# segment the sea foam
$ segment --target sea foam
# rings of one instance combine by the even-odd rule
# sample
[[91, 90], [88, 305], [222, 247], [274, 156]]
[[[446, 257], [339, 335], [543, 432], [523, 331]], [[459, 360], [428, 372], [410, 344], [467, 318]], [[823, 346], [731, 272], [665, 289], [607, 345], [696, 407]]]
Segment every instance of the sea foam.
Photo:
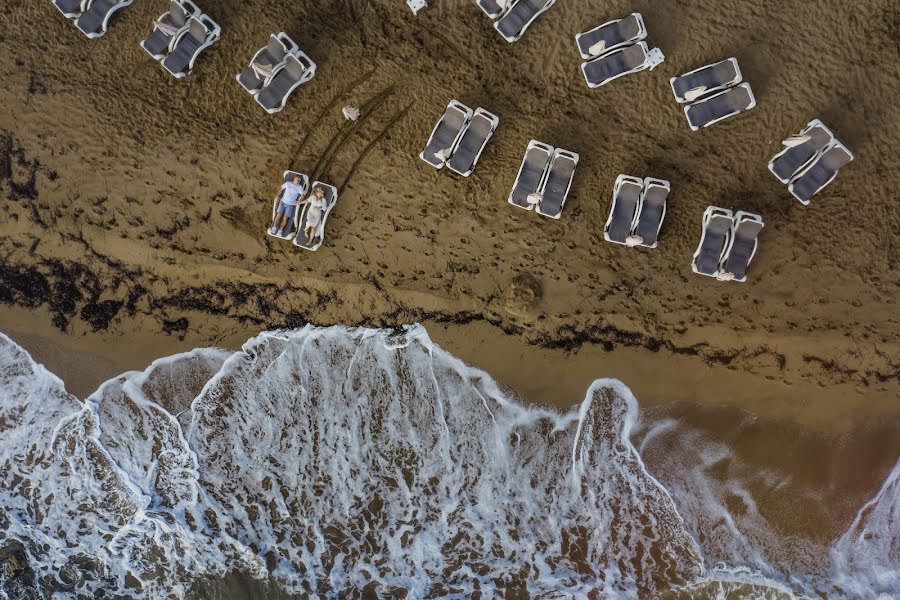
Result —
[[[405, 591], [407, 598], [495, 596], [512, 590], [536, 598], [653, 596], [669, 589], [691, 595], [698, 589], [723, 594], [749, 584], [774, 596], [797, 587], [750, 568], [753, 543], [737, 542], [734, 566], [713, 564], [696, 541], [702, 517], [682, 518], [670, 493], [649, 473], [629, 439], [638, 418], [638, 404], [627, 387], [614, 380], [596, 380], [580, 405], [567, 414], [517, 403], [486, 374], [468, 366], [433, 344], [422, 327], [414, 326], [400, 331], [307, 327], [298, 331], [265, 333], [247, 342], [239, 353], [203, 349], [158, 360], [145, 371], [117, 376], [83, 402], [66, 393], [62, 383], [7, 337], [0, 337], [0, 548], [22, 556], [27, 567], [0, 569], [0, 588], [11, 597], [29, 589], [46, 598], [56, 593], [93, 598], [105, 593], [138, 598], [183, 597], [195, 581], [238, 571], [274, 579], [285, 590], [328, 599]], [[896, 589], [898, 469], [833, 550], [834, 577], [877, 593]], [[853, 574], [866, 566], [873, 572], [862, 584]], [[801, 594], [823, 584], [801, 584]]]

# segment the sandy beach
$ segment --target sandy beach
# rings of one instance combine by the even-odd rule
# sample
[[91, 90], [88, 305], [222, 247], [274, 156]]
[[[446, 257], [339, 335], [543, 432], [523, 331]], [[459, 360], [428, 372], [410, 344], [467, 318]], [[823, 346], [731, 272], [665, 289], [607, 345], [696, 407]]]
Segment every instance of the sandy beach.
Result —
[[[436, 325], [435, 339], [531, 400], [571, 405], [596, 375], [615, 375], [634, 387], [643, 403], [680, 399], [741, 405], [756, 412], [834, 428], [867, 416], [900, 413], [897, 241], [900, 211], [893, 197], [899, 175], [891, 157], [900, 119], [886, 99], [899, 91], [890, 5], [883, 1], [820, 4], [669, 2], [560, 3], [538, 20], [518, 44], [503, 42], [473, 3], [438, 3], [414, 18], [399, 1], [287, 3], [256, 0], [222, 2], [208, 10], [225, 32], [184, 81], [171, 77], [137, 45], [166, 3], [142, 1], [121, 12], [103, 39], [87, 40], [47, 3], [10, 2], [0, 14], [0, 70], [5, 78], [0, 119], [0, 240], [3, 250], [0, 330], [35, 334], [59, 348], [77, 348], [100, 358], [93, 378], [75, 386], [82, 394], [119, 368], [140, 369], [156, 356], [198, 346], [235, 346], [262, 329], [313, 323], [388, 326], [419, 321]], [[662, 66], [590, 91], [581, 77], [572, 34], [633, 10], [642, 10], [651, 41], [668, 55]], [[815, 117], [823, 118], [857, 157], [808, 208], [796, 203], [765, 167], [781, 140]], [[747, 284], [717, 282], [689, 271], [703, 209], [711, 204], [761, 213], [767, 222]], [[669, 77], [733, 54], [760, 102], [753, 112], [692, 134], [667, 85]], [[340, 199], [330, 218], [325, 246], [313, 254], [264, 235], [274, 194], [287, 167], [338, 186]], [[318, 62], [318, 73], [277, 116], [267, 116], [233, 79], [269, 34], [284, 29]], [[499, 114], [502, 122], [472, 178], [434, 171], [416, 157], [435, 121], [451, 97]], [[601, 241], [613, 182], [620, 172], [669, 179], [673, 188], [658, 250], [628, 249]], [[562, 219], [555, 221], [514, 209], [505, 202], [527, 142], [533, 137], [580, 153], [581, 161]], [[339, 109], [346, 104], [363, 108], [360, 121], [344, 121]], [[569, 377], [557, 383], [542, 366], [564, 364]]]

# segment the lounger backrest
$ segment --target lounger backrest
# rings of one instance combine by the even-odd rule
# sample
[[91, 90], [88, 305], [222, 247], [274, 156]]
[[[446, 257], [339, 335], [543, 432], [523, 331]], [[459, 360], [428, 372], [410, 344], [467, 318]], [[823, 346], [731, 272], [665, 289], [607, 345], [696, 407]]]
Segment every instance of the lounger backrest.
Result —
[[449, 166], [454, 170], [465, 173], [472, 167], [478, 154], [492, 131], [493, 123], [485, 116], [479, 113], [474, 115], [459, 142], [449, 162]]
[[665, 212], [666, 202], [669, 190], [661, 185], [649, 184], [643, 193], [640, 206], [640, 212], [634, 234], [643, 238], [643, 245], [651, 246], [657, 242], [661, 221]]
[[189, 15], [186, 12], [181, 4], [176, 1], [172, 1], [168, 12], [170, 23], [176, 27], [182, 27], [187, 21]]
[[703, 234], [700, 247], [695, 260], [695, 267], [698, 272], [708, 275], [713, 275], [717, 273], [722, 253], [724, 250], [733, 221], [733, 217], [715, 213], [709, 220]]
[[558, 155], [552, 160], [545, 185], [542, 199], [540, 205], [540, 213], [554, 217], [561, 211], [576, 168], [577, 163], [570, 156]]
[[606, 233], [609, 239], [623, 244], [630, 234], [642, 191], [642, 186], [633, 181], [623, 180], [616, 188], [613, 200], [612, 212]]
[[686, 93], [701, 86], [705, 87], [707, 92], [712, 92], [726, 85], [740, 83], [740, 74], [735, 65], [735, 60], [729, 59], [720, 62], [700, 68], [694, 72], [683, 75], [674, 79], [671, 83], [673, 91], [678, 99], [683, 100]]
[[752, 94], [746, 86], [739, 86], [725, 91], [689, 106], [686, 112], [690, 123], [695, 127], [702, 127], [725, 117], [745, 110], [752, 106], [753, 100]]
[[624, 74], [639, 68], [646, 62], [646, 45], [642, 42], [619, 50], [584, 64], [584, 71], [586, 76], [591, 83], [598, 84], [617, 76]]
[[601, 41], [605, 42], [603, 49], [598, 55], [611, 50], [622, 44], [632, 41], [638, 41], [642, 36], [643, 30], [637, 13], [634, 13], [617, 21], [605, 24], [595, 29], [578, 36], [578, 44], [580, 52], [584, 56], [591, 55], [590, 49]]
[[528, 149], [524, 158], [520, 172], [511, 196], [511, 201], [517, 205], [528, 206], [528, 195], [538, 191], [550, 158], [549, 154], [546, 148], [535, 146]]
[[116, 0], [93, 0], [85, 12], [78, 18], [76, 22], [79, 28], [85, 32], [96, 32], [101, 28], [110, 10], [117, 4]]
[[835, 178], [840, 168], [852, 161], [852, 156], [842, 145], [833, 145], [823, 152], [818, 159], [796, 178], [790, 185], [791, 193], [801, 200], [807, 202], [818, 192]]
[[758, 234], [764, 226], [761, 221], [753, 219], [743, 219], [737, 225], [733, 234], [733, 239], [723, 267], [724, 272], [733, 274], [735, 279], [740, 280], [745, 279], [747, 269], [755, 252]]
[[521, 34], [522, 29], [535, 17], [546, 4], [547, 0], [518, 0], [502, 18], [498, 21], [497, 26], [501, 33], [507, 37], [515, 37]]
[[805, 133], [811, 138], [801, 144], [785, 149], [782, 154], [773, 160], [772, 169], [775, 175], [783, 181], [787, 181], [820, 150], [834, 139], [824, 127], [816, 126]]
[[285, 46], [275, 35], [271, 35], [268, 43], [266, 52], [261, 55], [260, 58], [267, 58], [271, 60], [273, 65], [282, 61], [287, 53]]
[[205, 25], [198, 19], [192, 19], [189, 28], [189, 35], [197, 44], [197, 46], [202, 45], [206, 40], [209, 32]]

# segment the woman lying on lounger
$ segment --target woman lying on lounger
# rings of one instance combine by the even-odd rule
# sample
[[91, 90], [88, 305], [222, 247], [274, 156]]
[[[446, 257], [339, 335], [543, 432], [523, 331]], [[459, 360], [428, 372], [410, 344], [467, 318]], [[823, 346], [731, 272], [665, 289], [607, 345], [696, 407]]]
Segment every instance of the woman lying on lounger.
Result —
[[276, 199], [277, 207], [273, 224], [269, 231], [270, 234], [284, 237], [290, 230], [290, 224], [293, 219], [298, 200], [305, 191], [303, 180], [299, 175], [295, 175], [292, 180], [283, 184]]
[[306, 220], [304, 226], [304, 232], [306, 236], [306, 245], [310, 246], [316, 236], [317, 230], [323, 219], [326, 206], [326, 202], [324, 189], [320, 186], [316, 186], [309, 197], [301, 203], [306, 204], [310, 204], [306, 214]]

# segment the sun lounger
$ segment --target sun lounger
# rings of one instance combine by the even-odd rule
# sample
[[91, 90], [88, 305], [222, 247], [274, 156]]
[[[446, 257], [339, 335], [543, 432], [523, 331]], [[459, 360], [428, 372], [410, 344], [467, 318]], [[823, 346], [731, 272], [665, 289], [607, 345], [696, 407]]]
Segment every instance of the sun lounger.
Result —
[[551, 7], [557, 0], [516, 0], [506, 13], [493, 24], [495, 28], [508, 42], [512, 43], [520, 39], [527, 29], [536, 18]]
[[[270, 227], [267, 227], [266, 231], [267, 235], [281, 239], [289, 240], [293, 238], [297, 231], [297, 215], [301, 210], [302, 207], [298, 206], [295, 210], [294, 218], [289, 221], [290, 227], [284, 236], [277, 235], [271, 232]], [[288, 170], [283, 173], [283, 183], [291, 182], [295, 176], [301, 177], [304, 188], [308, 194], [311, 189], [309, 185], [309, 177], [305, 174]], [[277, 197], [273, 204], [272, 215], [272, 224], [274, 224], [275, 219], [279, 203], [279, 199]], [[302, 200], [303, 198], [297, 199]]]
[[734, 216], [734, 223], [730, 236], [730, 240], [725, 251], [725, 258], [722, 262], [718, 279], [746, 282], [746, 272], [758, 248], [758, 236], [764, 224], [761, 216], [739, 210]]
[[657, 248], [659, 234], [665, 216], [667, 205], [667, 199], [670, 189], [670, 185], [668, 181], [648, 177], [644, 179], [644, 186], [638, 208], [638, 215], [632, 234], [642, 239], [637, 245], [650, 248]]
[[770, 171], [784, 184], [788, 184], [791, 179], [814, 159], [820, 151], [834, 140], [832, 132], [817, 119], [807, 124], [806, 128], [796, 137], [800, 138], [804, 137], [809, 138], [796, 144], [788, 145], [771, 159], [768, 166]]
[[610, 213], [604, 228], [604, 240], [620, 244], [626, 244], [634, 225], [639, 205], [644, 182], [641, 178], [620, 174], [616, 179], [613, 192]]
[[714, 95], [684, 107], [684, 111], [692, 130], [696, 131], [755, 107], [756, 102], [749, 84], [745, 83], [736, 87], [730, 88]]
[[84, 12], [76, 19], [75, 24], [87, 37], [92, 38], [100, 37], [106, 33], [111, 16], [120, 9], [132, 4], [133, 0], [91, 0], [90, 4]]
[[289, 53], [300, 50], [297, 45], [286, 33], [282, 32], [270, 36], [268, 44], [256, 53], [245, 70], [235, 77], [245, 90], [252, 94], [258, 93], [263, 87], [269, 83], [279, 69], [283, 67]]
[[575, 38], [582, 57], [587, 60], [597, 57], [620, 47], [644, 40], [647, 34], [643, 19], [640, 13], [633, 13], [626, 17], [608, 22], [586, 32], [577, 34]]
[[713, 93], [738, 84], [743, 79], [736, 58], [730, 58], [723, 61], [701, 67], [678, 77], [671, 77], [670, 84], [674, 95], [678, 103], [686, 103], [694, 101], [701, 96]]
[[455, 148], [451, 157], [446, 164], [450, 170], [465, 177], [471, 175], [484, 149], [499, 123], [498, 117], [479, 107], [475, 112], [464, 131]]
[[61, 13], [68, 18], [73, 19], [78, 18], [88, 7], [91, 1], [92, 0], [54, 0], [54, 4]]
[[791, 194], [804, 205], [808, 205], [813, 196], [819, 192], [833, 181], [842, 167], [853, 160], [853, 154], [842, 144], [836, 140], [822, 150], [819, 154], [807, 167], [794, 177], [788, 187]]
[[153, 32], [141, 43], [141, 47], [156, 60], [160, 60], [171, 51], [173, 43], [188, 25], [188, 19], [192, 16], [199, 16], [202, 12], [189, 0], [173, 0], [168, 11], [159, 17], [154, 24]]
[[335, 205], [338, 197], [337, 189], [331, 185], [316, 181], [310, 188], [310, 195], [317, 186], [322, 187], [325, 193], [326, 206], [321, 221], [317, 227], [311, 244], [307, 244], [306, 237], [304, 232], [309, 206], [308, 204], [304, 206], [302, 211], [298, 211], [298, 213], [295, 217], [296, 234], [293, 241], [294, 245], [311, 251], [315, 251], [319, 249], [323, 243], [325, 235], [324, 230], [327, 219], [332, 209]]
[[176, 78], [181, 78], [190, 74], [197, 58], [203, 50], [215, 43], [221, 35], [221, 28], [205, 14], [198, 17], [191, 17], [185, 30], [174, 40], [171, 53], [160, 64]]
[[292, 93], [300, 86], [308, 82], [314, 77], [316, 70], [316, 64], [302, 51], [297, 50], [287, 56], [283, 67], [278, 70], [271, 79], [256, 96], [256, 100], [270, 115], [281, 111]]
[[698, 274], [716, 277], [720, 274], [720, 265], [727, 249], [734, 221], [732, 211], [716, 207], [709, 206], [703, 214], [701, 239], [692, 261], [692, 270]]
[[421, 159], [437, 169], [442, 169], [452, 154], [473, 114], [472, 110], [457, 100], [451, 100], [442, 116], [436, 124], [423, 151], [419, 155]]
[[537, 202], [533, 202], [534, 197], [542, 189], [549, 164], [555, 149], [551, 146], [535, 140], [531, 140], [528, 146], [508, 200], [510, 204], [526, 210], [532, 210]]
[[560, 218], [565, 203], [574, 177], [574, 172], [579, 160], [579, 154], [558, 148], [554, 151], [541, 192], [541, 199], [535, 210], [541, 215], [556, 219]]
[[586, 81], [589, 87], [596, 88], [625, 75], [647, 69], [652, 69], [663, 62], [664, 58], [660, 50], [656, 48], [649, 50], [645, 42], [639, 42], [636, 44], [613, 51], [593, 60], [582, 64], [582, 70]]
[[505, 9], [498, 0], [477, 0], [477, 3], [484, 13], [492, 19], [495, 19], [503, 13]]

